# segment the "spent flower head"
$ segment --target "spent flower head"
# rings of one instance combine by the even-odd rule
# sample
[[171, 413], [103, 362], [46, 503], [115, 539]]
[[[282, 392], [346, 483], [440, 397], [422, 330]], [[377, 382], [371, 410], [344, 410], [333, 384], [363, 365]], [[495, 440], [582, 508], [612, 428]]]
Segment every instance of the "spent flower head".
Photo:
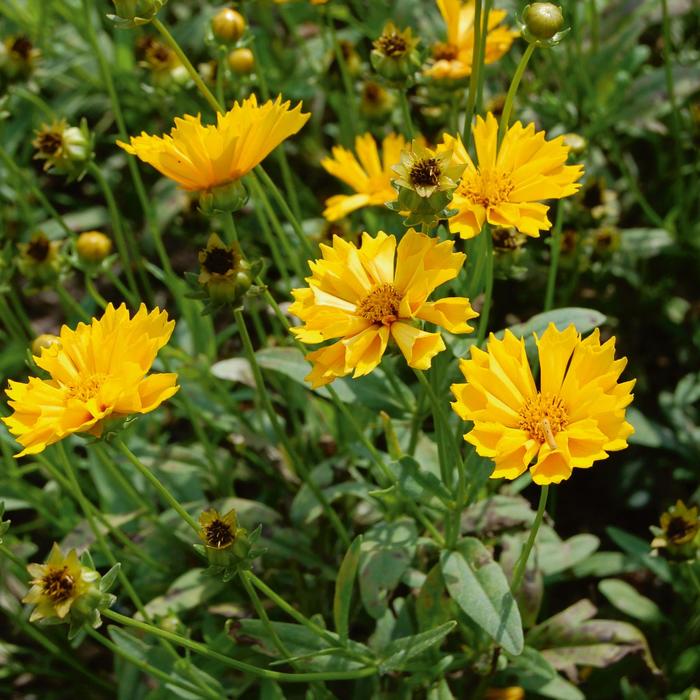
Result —
[[214, 573], [222, 575], [224, 580], [231, 579], [240, 568], [250, 568], [253, 559], [260, 554], [261, 550], [255, 549], [254, 545], [260, 534], [260, 526], [250, 533], [244, 528], [239, 527], [237, 514], [234, 508], [222, 515], [217, 509], [211, 508], [201, 513], [199, 520], [200, 528], [199, 535], [204, 545], [195, 545], [196, 550], [206, 557]]
[[28, 242], [18, 244], [19, 255], [17, 259], [17, 269], [27, 279], [29, 291], [40, 290], [54, 286], [60, 279], [65, 267], [65, 262], [61, 254], [63, 240], [51, 240], [41, 231], [33, 234]]
[[95, 570], [89, 555], [85, 555], [86, 562], [81, 562], [74, 548], [64, 555], [59, 545], [55, 543], [45, 564], [32, 563], [26, 567], [32, 577], [29, 590], [21, 601], [35, 606], [29, 618], [31, 622], [45, 620], [50, 623], [66, 622], [70, 624], [70, 639], [85, 625], [95, 628], [101, 624], [100, 611], [110, 607], [116, 598], [107, 592], [114, 581], [119, 565], [115, 566], [103, 577]]
[[27, 78], [32, 72], [41, 53], [38, 49], [34, 47], [30, 39], [24, 35], [7, 36], [0, 44], [0, 70], [7, 78], [12, 79], [18, 78], [20, 79]]
[[87, 122], [83, 118], [79, 127], [69, 126], [64, 118], [49, 125], [44, 125], [35, 132], [36, 136], [32, 143], [36, 150], [34, 158], [45, 161], [44, 166], [45, 171], [68, 175], [72, 179], [80, 178], [84, 174], [85, 169], [93, 154], [93, 147], [92, 138], [87, 126]]
[[420, 40], [414, 36], [410, 27], [403, 30], [398, 29], [391, 21], [386, 24], [382, 33], [373, 43], [373, 49], [370, 55], [370, 60], [377, 73], [391, 83], [403, 83], [413, 75], [420, 66], [421, 62], [420, 55], [417, 49]]
[[679, 500], [660, 516], [660, 527], [652, 526], [651, 530], [655, 536], [650, 545], [656, 549], [664, 548], [672, 559], [692, 559], [696, 557], [700, 547], [700, 520], [697, 506], [687, 507], [683, 501]]

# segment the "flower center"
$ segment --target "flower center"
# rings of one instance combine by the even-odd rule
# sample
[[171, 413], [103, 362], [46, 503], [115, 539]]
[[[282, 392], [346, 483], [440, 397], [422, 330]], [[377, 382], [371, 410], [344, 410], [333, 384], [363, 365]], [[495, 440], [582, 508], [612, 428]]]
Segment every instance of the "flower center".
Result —
[[26, 60], [30, 55], [33, 47], [31, 42], [25, 37], [17, 37], [12, 42], [10, 46], [10, 51], [21, 58]]
[[202, 264], [209, 274], [215, 274], [224, 275], [235, 268], [237, 261], [234, 251], [229, 249], [219, 247], [215, 247], [207, 251], [206, 256]]
[[68, 568], [64, 566], [60, 569], [52, 569], [42, 578], [41, 583], [43, 593], [49, 597], [54, 603], [58, 603], [67, 599], [72, 595], [75, 587], [75, 583], [74, 579], [68, 572]]
[[48, 257], [50, 250], [50, 243], [48, 239], [43, 236], [39, 236], [31, 241], [28, 245], [26, 251], [28, 256], [39, 263], [44, 262]]
[[514, 188], [510, 174], [492, 170], [479, 171], [466, 174], [459, 185], [458, 194], [467, 198], [474, 203], [485, 207], [494, 206], [508, 200], [510, 194]]
[[440, 164], [436, 158], [427, 158], [415, 162], [411, 167], [409, 175], [411, 184], [415, 186], [430, 187], [438, 186], [440, 180], [441, 174]]
[[358, 305], [358, 311], [359, 315], [373, 323], [381, 323], [385, 325], [389, 325], [397, 320], [399, 307], [402, 297], [392, 284], [385, 284], [376, 288], [365, 297]]
[[568, 423], [568, 415], [563, 400], [556, 395], [539, 393], [527, 399], [520, 411], [519, 427], [528, 433], [531, 438], [542, 444], [546, 442], [552, 449], [557, 449], [555, 438], [556, 434], [565, 428]]
[[458, 55], [458, 50], [457, 46], [447, 43], [437, 42], [432, 49], [433, 58], [437, 61], [442, 60], [451, 61], [457, 59]]
[[691, 522], [680, 516], [673, 516], [669, 522], [667, 528], [667, 535], [669, 540], [676, 544], [680, 544], [691, 539], [694, 535], [698, 528], [696, 523]]
[[68, 394], [70, 398], [78, 399], [84, 402], [94, 397], [98, 392], [103, 383], [107, 379], [107, 375], [103, 373], [97, 373], [86, 378], [74, 384], [68, 386]]
[[234, 539], [234, 535], [229, 525], [219, 519], [215, 519], [204, 528], [205, 539], [208, 546], [214, 548], [221, 549], [232, 543]]
[[407, 51], [408, 45], [404, 37], [398, 34], [384, 34], [378, 38], [375, 45], [378, 50], [386, 56], [390, 57], [394, 57], [402, 55]]

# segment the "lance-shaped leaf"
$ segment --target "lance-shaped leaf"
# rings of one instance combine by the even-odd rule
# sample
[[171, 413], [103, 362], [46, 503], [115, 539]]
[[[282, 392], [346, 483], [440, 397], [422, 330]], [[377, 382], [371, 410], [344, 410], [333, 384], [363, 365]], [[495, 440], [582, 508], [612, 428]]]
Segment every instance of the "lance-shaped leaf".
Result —
[[458, 545], [456, 550], [443, 552], [441, 556], [441, 568], [446, 586], [451, 596], [469, 618], [479, 626], [509, 653], [513, 655], [521, 654], [523, 647], [523, 632], [520, 614], [503, 571], [480, 541], [474, 538], [465, 538]]
[[379, 668], [384, 672], [403, 669], [408, 661], [435, 645], [440, 643], [456, 626], [456, 621], [450, 621], [438, 627], [418, 634], [400, 638], [391, 642], [385, 650], [385, 658]]
[[360, 559], [360, 549], [362, 542], [362, 536], [358, 535], [353, 541], [345, 555], [341, 564], [336, 581], [333, 608], [334, 623], [337, 632], [342, 640], [346, 640], [348, 636], [348, 622], [353, 586]]
[[652, 673], [660, 673], [650, 653], [646, 639], [640, 630], [628, 623], [610, 620], [593, 619], [597, 611], [596, 607], [588, 600], [582, 600], [532, 629], [528, 635], [528, 644], [540, 650], [543, 656], [555, 668], [563, 672], [574, 682], [578, 679], [577, 666], [606, 667], [633, 653], [641, 654]]

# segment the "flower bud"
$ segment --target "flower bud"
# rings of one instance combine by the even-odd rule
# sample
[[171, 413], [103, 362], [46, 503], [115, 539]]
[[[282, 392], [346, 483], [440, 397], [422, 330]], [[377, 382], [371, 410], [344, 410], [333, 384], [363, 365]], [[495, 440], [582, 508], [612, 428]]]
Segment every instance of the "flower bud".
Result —
[[17, 261], [17, 268], [29, 283], [29, 289], [38, 290], [52, 286], [57, 282], [65, 262], [59, 254], [63, 241], [52, 241], [41, 231], [34, 234], [28, 243], [18, 243], [19, 255]]
[[119, 28], [131, 28], [149, 23], [163, 6], [167, 3], [167, 0], [112, 0], [116, 11], [114, 15], [107, 15]]
[[36, 149], [35, 159], [44, 160], [44, 171], [67, 175], [72, 179], [80, 177], [92, 156], [92, 140], [85, 120], [82, 121], [80, 127], [68, 126], [67, 121], [63, 119], [50, 125], [44, 125], [38, 130], [32, 144]]
[[76, 242], [76, 251], [83, 262], [90, 263], [98, 263], [102, 261], [111, 253], [112, 247], [112, 241], [104, 234], [98, 231], [88, 231], [80, 234]]
[[30, 40], [24, 35], [6, 37], [0, 44], [0, 68], [5, 75], [10, 79], [17, 78], [25, 78], [29, 76], [33, 70], [36, 61], [40, 55], [40, 51], [34, 47]]
[[251, 49], [244, 47], [232, 50], [228, 55], [227, 60], [229, 68], [235, 73], [239, 75], [245, 75], [250, 73], [253, 71], [255, 63], [254, 55]]
[[378, 74], [393, 83], [402, 83], [412, 76], [420, 66], [420, 58], [417, 48], [420, 39], [414, 38], [410, 28], [400, 31], [392, 22], [388, 22], [380, 36], [373, 43], [374, 47], [370, 55], [371, 64]]
[[244, 185], [241, 180], [235, 180], [215, 187], [209, 190], [202, 191], [199, 196], [199, 205], [200, 209], [205, 215], [209, 215], [214, 211], [233, 212], [237, 211], [244, 206], [248, 198], [248, 193]]
[[563, 135], [563, 139], [564, 145], [570, 149], [570, 153], [577, 155], [581, 155], [586, 149], [588, 144], [584, 137], [574, 132], [570, 132]]
[[651, 544], [652, 548], [656, 549], [665, 548], [670, 558], [678, 560], [686, 560], [695, 558], [700, 550], [700, 523], [697, 506], [688, 508], [683, 501], [679, 500], [660, 517], [660, 527], [652, 526], [650, 529], [655, 536]]
[[523, 14], [523, 18], [530, 33], [537, 39], [550, 39], [563, 28], [564, 20], [560, 7], [552, 3], [540, 2], [530, 4], [526, 7]]
[[246, 27], [246, 23], [244, 17], [234, 9], [230, 8], [223, 8], [211, 19], [211, 28], [214, 35], [218, 40], [227, 43], [236, 43], [242, 36]]
[[216, 509], [209, 509], [201, 514], [199, 518], [200, 530], [200, 537], [204, 543], [204, 550], [210, 565], [224, 569], [236, 568], [240, 564], [244, 563], [250, 551], [250, 546], [247, 536], [247, 530], [238, 526], [236, 510], [232, 509], [222, 516]]
[[40, 356], [44, 348], [48, 348], [54, 345], [60, 345], [60, 339], [58, 336], [51, 334], [41, 334], [33, 340], [31, 347], [31, 351], [34, 356]]
[[360, 103], [360, 111], [366, 118], [379, 120], [389, 116], [395, 105], [395, 96], [378, 83], [373, 81], [367, 81], [362, 84]]

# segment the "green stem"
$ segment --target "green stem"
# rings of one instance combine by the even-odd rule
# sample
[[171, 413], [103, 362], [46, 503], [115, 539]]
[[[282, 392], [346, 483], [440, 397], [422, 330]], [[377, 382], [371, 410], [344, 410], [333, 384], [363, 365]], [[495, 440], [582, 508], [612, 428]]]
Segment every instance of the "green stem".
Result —
[[479, 40], [479, 54], [478, 59], [480, 66], [477, 83], [476, 110], [480, 112], [482, 109], [483, 97], [483, 89], [485, 74], [485, 51], [488, 32], [488, 22], [491, 9], [493, 4], [493, 0], [484, 0], [483, 10], [481, 20], [481, 28]]
[[349, 680], [367, 677], [374, 675], [379, 671], [375, 666], [352, 671], [297, 673], [285, 673], [262, 669], [247, 663], [239, 661], [212, 650], [207, 646], [176, 634], [125, 616], [108, 609], [103, 612], [103, 616], [125, 626], [132, 627], [167, 640], [189, 649], [201, 655], [217, 661], [236, 670], [248, 673], [254, 676], [282, 682], [307, 682], [319, 680]]
[[507, 130], [509, 123], [514, 100], [519, 85], [530, 58], [535, 50], [535, 43], [530, 43], [527, 47], [518, 65], [508, 90], [498, 130], [498, 145], [500, 145]]
[[216, 700], [221, 697], [212, 690], [207, 689], [207, 693], [203, 693], [195, 686], [180, 680], [172, 675], [171, 673], [167, 673], [132, 655], [92, 628], [86, 627], [85, 629], [89, 635], [115, 655], [117, 655], [143, 672], [159, 680], [168, 685], [173, 685], [182, 689], [190, 693], [194, 693], [200, 697], [208, 697]]
[[[589, 6], [591, 29], [591, 46], [593, 54], [597, 54], [600, 42], [599, 21], [599, 15], [596, 0], [589, 0]], [[661, 1], [665, 3], [665, 0]]]
[[67, 235], [71, 238], [75, 237], [75, 232], [70, 229], [63, 218], [39, 189], [22, 171], [17, 165], [9, 154], [0, 145], [0, 159], [7, 167], [27, 189], [41, 204], [44, 209], [49, 213]]
[[354, 135], [355, 128], [358, 122], [356, 99], [354, 87], [352, 81], [342, 49], [340, 42], [338, 39], [333, 20], [329, 12], [324, 12], [327, 21], [327, 25], [331, 38], [331, 42], [339, 69], [343, 85], [346, 95], [346, 101], [347, 113], [338, 114], [342, 127], [342, 131], [348, 131], [344, 134], [347, 147], [351, 145]]
[[557, 211], [556, 218], [550, 241], [550, 260], [544, 306], [544, 311], [548, 311], [552, 309], [554, 302], [554, 294], [556, 283], [557, 273], [561, 247], [561, 231], [563, 219], [563, 203], [560, 201], [557, 206]]
[[166, 43], [174, 52], [187, 71], [191, 78], [202, 95], [215, 113], [222, 113], [225, 111], [222, 106], [211, 92], [204, 82], [201, 77], [177, 42], [168, 30], [156, 16], [152, 20], [152, 24], [161, 35]]
[[5, 557], [11, 561], [16, 565], [23, 571], [25, 570], [26, 566], [26, 562], [21, 559], [11, 551], [8, 547], [3, 544], [0, 544], [0, 553]]
[[407, 90], [405, 87], [398, 90], [399, 98], [406, 137], [410, 140], [413, 139], [415, 133], [410, 110], [407, 94]]
[[107, 307], [108, 303], [104, 298], [99, 292], [95, 286], [92, 279], [89, 274], [86, 274], [84, 279], [86, 289], [96, 304], [104, 310]]
[[475, 0], [473, 28], [474, 26], [474, 34], [472, 54], [472, 69], [469, 83], [467, 105], [465, 115], [465, 121], [463, 131], [463, 141], [467, 150], [469, 149], [471, 134], [471, 125], [473, 120], [477, 96], [479, 76], [483, 66], [483, 56], [480, 57], [480, 42], [481, 20], [483, 0]]
[[304, 461], [298, 457], [289, 439], [280, 423], [279, 418], [273, 407], [267, 390], [265, 386], [261, 370], [259, 366], [242, 311], [237, 308], [234, 312], [234, 317], [243, 343], [244, 351], [252, 370], [258, 395], [269, 418], [273, 428], [298, 473], [309, 487], [324, 511], [331, 524], [346, 547], [349, 547], [351, 541], [347, 531], [321, 490], [312, 478]]
[[60, 283], [56, 285], [55, 289], [63, 305], [76, 314], [79, 319], [86, 322], [90, 320], [90, 314], [78, 304], [76, 300], [67, 292], [63, 286]]
[[484, 341], [486, 337], [492, 301], [494, 280], [494, 260], [493, 241], [489, 225], [486, 223], [480, 235], [485, 236], [486, 249], [485, 253], [486, 273], [486, 280], [484, 294], [484, 302], [480, 313], [479, 324], [476, 343], [479, 347]]
[[130, 235], [128, 242], [123, 228], [120, 214], [113, 193], [109, 184], [99, 168], [92, 160], [88, 165], [88, 170], [94, 177], [101, 189], [106, 200], [111, 219], [114, 236], [121, 263], [127, 278], [129, 288], [134, 295], [138, 298], [139, 294], [132, 268], [129, 250], [130, 249], [138, 254], [136, 244]]
[[514, 596], [518, 594], [525, 574], [527, 563], [539, 529], [543, 519], [549, 490], [549, 485], [541, 486], [540, 497], [537, 512], [527, 540], [514, 569], [511, 590]]
[[192, 529], [198, 536], [200, 528], [198, 524], [153, 473], [134, 455], [121, 438], [116, 438], [115, 444], [119, 450], [137, 470], [156, 490], [165, 502], [169, 504]]

